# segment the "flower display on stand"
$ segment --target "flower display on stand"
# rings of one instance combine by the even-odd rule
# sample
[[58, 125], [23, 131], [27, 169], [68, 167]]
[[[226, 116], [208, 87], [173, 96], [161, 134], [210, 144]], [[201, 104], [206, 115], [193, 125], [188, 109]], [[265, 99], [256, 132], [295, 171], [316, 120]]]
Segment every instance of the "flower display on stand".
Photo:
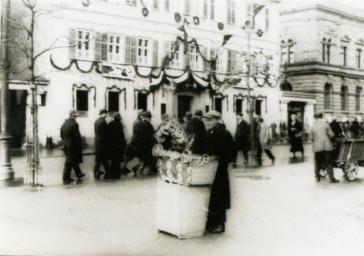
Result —
[[155, 135], [157, 142], [161, 145], [162, 149], [167, 150], [175, 151], [181, 153], [185, 151], [186, 150], [187, 142], [187, 138], [186, 134], [183, 129], [182, 125], [176, 120], [175, 119], [171, 119], [161, 123], [161, 125], [159, 126]]

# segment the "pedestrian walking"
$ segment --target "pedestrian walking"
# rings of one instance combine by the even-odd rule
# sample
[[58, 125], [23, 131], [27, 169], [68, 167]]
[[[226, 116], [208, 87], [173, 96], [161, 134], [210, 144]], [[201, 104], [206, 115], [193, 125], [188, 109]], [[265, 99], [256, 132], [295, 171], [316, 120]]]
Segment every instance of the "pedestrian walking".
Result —
[[111, 162], [110, 173], [110, 179], [119, 179], [121, 175], [121, 169], [120, 164], [124, 161], [124, 157], [126, 145], [125, 135], [124, 132], [124, 128], [121, 121], [121, 116], [118, 112], [114, 116], [114, 120], [109, 123], [107, 128], [108, 128], [109, 149], [108, 151], [109, 153], [108, 158]]
[[105, 174], [103, 179], [107, 179], [110, 178], [110, 167], [107, 158], [108, 151], [109, 147], [108, 143], [109, 141], [108, 136], [108, 132], [106, 119], [108, 111], [105, 109], [101, 109], [99, 112], [99, 118], [95, 121], [94, 125], [95, 139], [95, 156], [94, 175], [95, 179], [99, 180], [101, 175], [103, 174], [100, 170], [101, 164], [104, 168]]
[[250, 147], [250, 140], [249, 142], [250, 134], [250, 128], [248, 123], [244, 120], [243, 115], [242, 113], [237, 113], [236, 118], [237, 122], [237, 126], [235, 136], [236, 150], [237, 148], [238, 153], [241, 152], [244, 159], [244, 165], [246, 165], [248, 161], [248, 154]]
[[321, 169], [326, 170], [329, 176], [331, 183], [335, 183], [340, 182], [335, 179], [333, 171], [332, 161], [332, 157], [333, 145], [332, 140], [335, 136], [329, 125], [323, 121], [323, 117], [322, 112], [314, 115], [316, 121], [312, 128], [313, 150], [315, 157], [315, 177], [317, 182], [321, 181], [320, 180], [320, 175], [319, 173]]
[[72, 168], [73, 169], [78, 180], [82, 179], [86, 175], [80, 170], [79, 164], [82, 163], [82, 139], [80, 134], [78, 122], [77, 124], [76, 119], [78, 115], [75, 110], [71, 110], [69, 114], [69, 118], [65, 120], [61, 127], [60, 135], [63, 141], [64, 147], [64, 152], [66, 157], [64, 166], [63, 175], [63, 180], [64, 184], [68, 184], [72, 182], [71, 175]]
[[188, 140], [190, 144], [189, 147], [190, 151], [194, 154], [201, 154], [203, 150], [203, 141], [206, 134], [206, 130], [205, 125], [201, 119], [202, 119], [202, 110], [196, 110], [194, 116], [187, 124], [186, 129], [186, 133]]
[[141, 123], [141, 120], [140, 115], [144, 112], [143, 109], [138, 109], [137, 113], [137, 117], [133, 123], [133, 134], [135, 134], [135, 129], [137, 125], [137, 124]]
[[293, 153], [293, 157], [295, 160], [296, 156], [296, 152], [301, 152], [303, 158], [304, 154], [304, 151], [302, 139], [303, 135], [303, 129], [302, 124], [301, 122], [297, 120], [297, 118], [296, 114], [292, 114], [291, 117], [291, 123], [289, 129], [289, 135], [291, 147], [289, 151]]
[[335, 116], [332, 117], [332, 122], [330, 123], [330, 127], [332, 130], [335, 136], [335, 138], [340, 138], [344, 137], [342, 129], [340, 125], [337, 121], [337, 117]]
[[225, 231], [226, 214], [226, 210], [230, 208], [230, 191], [228, 175], [228, 164], [235, 161], [236, 155], [235, 143], [231, 135], [219, 122], [221, 115], [218, 111], [210, 111], [205, 114], [206, 126], [207, 132], [204, 141], [203, 153], [217, 156], [219, 161], [215, 177], [211, 189], [208, 216], [206, 227], [209, 232], [216, 233], [221, 233]]
[[145, 174], [154, 175], [156, 172], [155, 160], [152, 154], [153, 147], [157, 142], [154, 136], [154, 129], [151, 123], [152, 116], [150, 111], [146, 111], [140, 115], [141, 121], [135, 128], [135, 133], [133, 136], [132, 140], [127, 149], [127, 157], [128, 161], [127, 166], [128, 169], [134, 171], [135, 177], [138, 172]]
[[272, 165], [276, 164], [275, 163], [275, 158], [271, 151], [273, 145], [271, 131], [270, 127], [265, 124], [263, 118], [259, 118], [258, 120], [259, 124], [258, 129], [258, 134], [259, 142], [257, 150], [257, 155], [258, 165], [262, 167], [262, 155], [263, 151], [265, 152], [271, 161]]

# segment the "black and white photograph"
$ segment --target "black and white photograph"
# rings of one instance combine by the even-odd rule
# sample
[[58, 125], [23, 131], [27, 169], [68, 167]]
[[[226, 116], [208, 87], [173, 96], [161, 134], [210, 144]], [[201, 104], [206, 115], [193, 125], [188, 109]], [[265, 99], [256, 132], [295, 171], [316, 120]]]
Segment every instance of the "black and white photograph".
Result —
[[222, 256], [322, 256], [364, 256], [364, 54], [364, 2], [356, 0], [44, 0], [0, 0], [0, 255], [39, 255]]

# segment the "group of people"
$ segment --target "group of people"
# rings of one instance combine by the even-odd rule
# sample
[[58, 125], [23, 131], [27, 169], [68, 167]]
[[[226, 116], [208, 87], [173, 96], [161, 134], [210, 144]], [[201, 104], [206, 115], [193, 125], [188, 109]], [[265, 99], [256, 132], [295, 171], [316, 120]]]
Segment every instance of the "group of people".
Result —
[[353, 120], [352, 121], [346, 120], [348, 119], [339, 121], [337, 117], [333, 116], [331, 119], [331, 123], [329, 119], [327, 122], [329, 122], [332, 129], [334, 133], [336, 138], [342, 138], [340, 137], [347, 138], [351, 138], [356, 139], [360, 138], [364, 136], [364, 121], [359, 122], [357, 118], [353, 118]]
[[[96, 121], [94, 126], [95, 132], [95, 155], [94, 178], [99, 180], [103, 174], [105, 179], [114, 178], [118, 178], [123, 171], [123, 169], [137, 172], [137, 170], [147, 170], [149, 174], [154, 174], [157, 172], [155, 159], [152, 154], [152, 148], [157, 142], [155, 135], [155, 131], [151, 123], [152, 114], [148, 111], [141, 111], [133, 125], [133, 135], [129, 145], [126, 144], [122, 122], [119, 114], [114, 114], [114, 120], [108, 123], [106, 122], [107, 110], [103, 109], [99, 113], [99, 117]], [[230, 206], [230, 193], [227, 169], [230, 162], [235, 162], [236, 156], [236, 145], [232, 136], [225, 128], [221, 121], [221, 114], [216, 111], [209, 111], [204, 116], [201, 110], [197, 110], [192, 118], [184, 125], [186, 134], [190, 139], [191, 144], [189, 149], [192, 153], [213, 155], [218, 156], [219, 161], [215, 178], [211, 188], [211, 193], [209, 205], [208, 217], [206, 228], [210, 233], [220, 233], [225, 231], [226, 211]], [[81, 170], [79, 165], [82, 161], [82, 141], [78, 123], [76, 121], [78, 114], [75, 110], [71, 110], [69, 114], [69, 118], [64, 122], [61, 128], [61, 137], [64, 143], [64, 151], [66, 156], [63, 174], [63, 180], [66, 185], [72, 182], [71, 173], [73, 168], [77, 179], [82, 179], [85, 175]], [[124, 154], [125, 156], [126, 164], [122, 170], [120, 162], [124, 161]], [[163, 122], [167, 121], [169, 117], [168, 115], [163, 115]], [[102, 165], [104, 169], [104, 173], [99, 170]], [[171, 146], [165, 143], [165, 147]]]

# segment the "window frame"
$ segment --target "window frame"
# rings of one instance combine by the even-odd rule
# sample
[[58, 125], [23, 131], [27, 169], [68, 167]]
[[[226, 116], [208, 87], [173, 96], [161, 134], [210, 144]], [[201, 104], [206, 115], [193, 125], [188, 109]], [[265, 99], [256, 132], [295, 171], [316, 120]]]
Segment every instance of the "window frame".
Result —
[[[76, 41], [75, 54], [76, 59], [83, 60], [93, 60], [95, 59], [95, 55], [94, 48], [95, 50], [94, 39], [94, 33], [92, 30], [82, 29], [76, 29], [76, 33], [75, 40]], [[80, 39], [79, 36], [81, 31], [82, 34], [87, 33], [89, 38], [90, 39], [86, 39], [86, 36], [82, 36]]]
[[332, 109], [332, 105], [333, 85], [329, 83], [325, 83], [324, 92], [324, 109], [326, 110], [330, 110]]
[[[108, 33], [107, 34], [107, 61], [113, 63], [118, 63], [120, 64], [125, 62], [125, 36], [120, 34]], [[112, 49], [119, 49], [119, 53], [116, 52], [110, 53], [110, 47], [112, 47]], [[119, 41], [118, 45], [116, 42], [116, 38], [119, 37]], [[113, 37], [113, 42], [110, 42], [110, 38]], [[113, 55], [118, 56], [118, 58], [112, 57], [115, 56]]]
[[347, 111], [348, 109], [348, 87], [346, 85], [342, 85], [341, 88], [341, 110], [343, 111]]
[[227, 24], [234, 25], [235, 25], [235, 1], [233, 0], [227, 0], [226, 3], [226, 7], [227, 13], [226, 20]]
[[[110, 90], [112, 91], [108, 91], [108, 104], [107, 108], [109, 111], [110, 112], [119, 112], [120, 110], [120, 92], [118, 91], [114, 91]], [[117, 96], [116, 99], [117, 97], [117, 108], [114, 108], [116, 109], [110, 107], [112, 102], [111, 103], [111, 99], [110, 95], [113, 94]]]
[[[76, 110], [81, 113], [86, 113], [88, 112], [90, 108], [89, 107], [89, 90], [83, 89], [78, 89], [77, 88], [75, 97], [76, 99]], [[78, 93], [85, 93], [86, 95], [87, 96], [83, 99], [86, 99], [86, 103], [82, 104], [79, 99], [80, 94]], [[84, 108], [80, 106], [81, 104], [86, 106], [86, 108]]]
[[[137, 37], [136, 52], [136, 63], [139, 65], [151, 66], [153, 61], [153, 40], [152, 40], [149, 38]], [[139, 55], [140, 52], [144, 52], [144, 56]], [[139, 44], [140, 40], [142, 40], [142, 45]], [[147, 46], [144, 45], [146, 41], [148, 42]], [[145, 53], [147, 54], [145, 57]], [[144, 59], [144, 61], [141, 60]]]

